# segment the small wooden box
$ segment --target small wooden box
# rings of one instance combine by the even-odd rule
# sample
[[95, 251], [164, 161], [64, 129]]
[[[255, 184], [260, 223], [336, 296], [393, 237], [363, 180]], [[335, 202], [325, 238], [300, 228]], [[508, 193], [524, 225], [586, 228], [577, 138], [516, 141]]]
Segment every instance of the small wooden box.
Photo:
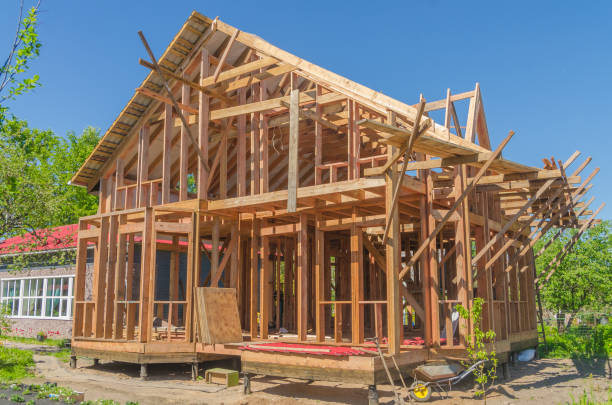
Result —
[[238, 371], [219, 368], [214, 368], [205, 371], [205, 381], [208, 383], [223, 384], [229, 387], [235, 386], [239, 384], [239, 375]]

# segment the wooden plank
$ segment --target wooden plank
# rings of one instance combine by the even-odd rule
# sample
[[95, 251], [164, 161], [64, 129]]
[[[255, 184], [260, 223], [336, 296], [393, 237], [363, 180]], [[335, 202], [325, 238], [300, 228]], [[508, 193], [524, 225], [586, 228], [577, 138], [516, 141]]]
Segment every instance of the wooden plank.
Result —
[[272, 296], [271, 286], [269, 282], [271, 274], [270, 245], [270, 237], [261, 237], [261, 258], [260, 281], [260, 339], [268, 339], [268, 326], [270, 319], [270, 309], [269, 304], [271, 300]]
[[97, 249], [95, 253], [94, 274], [93, 295], [93, 299], [95, 303], [93, 329], [94, 337], [99, 338], [104, 336], [104, 329], [105, 289], [105, 285], [108, 268], [108, 244], [109, 222], [109, 217], [105, 217], [100, 220], [100, 236], [98, 240]]
[[316, 340], [319, 342], [325, 342], [325, 307], [321, 303], [325, 298], [325, 262], [327, 259], [325, 255], [325, 234], [320, 227], [321, 219], [319, 215], [315, 219], [315, 302], [315, 322]]
[[[166, 104], [171, 105], [171, 101], [170, 99], [159, 94], [147, 88], [139, 87], [135, 91], [148, 97], [162, 102]], [[178, 102], [178, 106], [183, 110], [189, 113], [194, 114], [198, 114], [198, 109], [192, 107], [187, 104], [179, 103]]]
[[144, 226], [141, 249], [140, 295], [139, 316], [139, 341], [143, 343], [150, 341], [151, 323], [151, 319], [150, 304], [154, 298], [150, 296], [149, 286], [150, 282], [150, 274], [152, 271], [152, 257], [155, 253], [150, 250], [156, 251], [153, 247], [153, 239], [154, 235], [153, 224], [153, 209], [149, 207], [145, 209]]
[[162, 204], [166, 204], [170, 202], [171, 163], [173, 129], [174, 128], [172, 115], [172, 107], [169, 103], [164, 106], [164, 123], [162, 145]]
[[[247, 63], [225, 71], [221, 72], [216, 76], [209, 77], [203, 76], [204, 78], [200, 82], [201, 87], [207, 87], [215, 84], [221, 82], [235, 78], [245, 74], [253, 72], [260, 69], [266, 68], [279, 62], [278, 60], [272, 57], [266, 56], [251, 62]], [[217, 69], [218, 71], [221, 64], [218, 64]]]
[[[364, 310], [362, 304], [364, 291], [363, 280], [363, 232], [357, 227], [354, 221], [351, 230], [350, 240], [351, 264], [351, 300], [352, 298], [351, 310], [352, 344], [362, 344], [364, 340]], [[355, 207], [352, 215], [354, 218], [358, 215]]]
[[300, 232], [298, 233], [297, 254], [297, 283], [296, 287], [297, 291], [297, 337], [298, 341], [306, 341], [307, 336], [308, 302], [307, 274], [308, 272], [308, 248], [307, 219], [306, 214], [300, 214]]
[[[387, 323], [388, 353], [392, 355], [399, 355], [401, 342], [400, 336], [401, 312], [399, 286], [401, 278], [398, 273], [401, 265], [400, 256], [401, 243], [400, 239], [399, 222], [399, 211], [392, 208], [393, 193], [397, 183], [399, 183], [399, 175], [396, 168], [397, 164], [391, 165], [391, 170], [385, 173], [385, 208], [386, 222], [389, 223], [389, 234], [385, 245], [386, 253], [387, 308]], [[390, 159], [395, 151], [393, 147], [389, 147], [387, 152]], [[390, 113], [389, 122], [395, 125], [395, 115]]]
[[252, 222], [251, 230], [250, 257], [250, 295], [249, 293], [250, 301], [250, 331], [251, 339], [256, 338], [258, 333], [257, 315], [258, 311], [257, 305], [258, 305], [258, 281], [259, 260], [258, 256], [259, 244], [259, 235], [260, 221], [255, 218]]
[[[189, 149], [188, 134], [189, 128], [183, 123], [181, 127], [180, 138], [179, 167], [179, 201], [183, 201], [188, 199], [188, 169]], [[183, 102], [189, 103], [190, 97], [190, 88], [186, 85], [182, 85], [182, 98]], [[197, 144], [193, 145], [199, 150]]]
[[297, 206], [298, 170], [298, 148], [299, 126], [299, 104], [299, 90], [295, 89], [291, 91], [290, 100], [290, 123], [289, 146], [288, 154], [289, 158], [288, 169], [288, 191], [287, 208], [288, 212], [296, 212]]
[[[209, 156], [209, 126], [210, 100], [208, 95], [202, 91], [198, 91], [199, 104], [198, 111], [199, 115], [198, 124], [198, 143], [204, 159], [207, 163]], [[208, 200], [208, 187], [209, 167], [203, 164], [202, 160], [198, 160], [198, 199]], [[210, 73], [209, 55], [207, 49], [203, 47], [200, 56], [200, 78], [207, 78]]]
[[230, 288], [198, 287], [196, 290], [196, 301], [199, 312], [197, 321], [199, 342], [206, 344], [214, 344], [235, 343], [242, 342], [242, 334], [236, 298], [236, 289]]
[[109, 230], [108, 261], [106, 283], [105, 281], [106, 292], [104, 316], [104, 339], [110, 339], [113, 335], [113, 325], [115, 305], [115, 281], [117, 269], [117, 255], [118, 233], [118, 216], [115, 215], [110, 218]]
[[234, 43], [239, 32], [240, 32], [237, 28], [231, 36], [220, 58], [212, 78], [212, 83], [216, 83], [220, 75], [222, 69], [228, 56], [232, 46]]

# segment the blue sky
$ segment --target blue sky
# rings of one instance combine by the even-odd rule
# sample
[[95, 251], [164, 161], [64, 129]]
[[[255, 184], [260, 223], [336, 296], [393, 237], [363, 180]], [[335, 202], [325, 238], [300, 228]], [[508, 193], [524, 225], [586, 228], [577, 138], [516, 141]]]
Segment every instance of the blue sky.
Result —
[[[10, 104], [11, 111], [34, 127], [53, 130], [61, 135], [69, 131], [79, 132], [89, 125], [106, 130], [147, 73], [138, 63], [138, 58], [147, 56], [137, 36], [137, 30], [143, 30], [157, 55], [161, 54], [193, 9], [255, 34], [296, 55], [405, 102], [416, 103], [421, 92], [428, 101], [443, 98], [449, 86], [454, 93], [473, 89], [476, 81], [481, 85], [490, 135], [494, 148], [511, 129], [517, 133], [504, 152], [505, 157], [539, 167], [543, 157], [567, 158], [577, 149], [594, 160], [584, 176], [597, 166], [602, 170], [594, 181], [595, 209], [602, 201], [611, 202], [612, 142], [612, 3], [601, 1], [580, 2], [560, 1], [523, 2], [463, 1], [334, 2], [190, 1], [83, 1], [43, 0], [40, 34], [43, 45], [40, 58], [32, 64], [32, 71], [40, 74], [42, 87]], [[0, 49], [7, 50], [15, 25], [18, 1], [4, 0], [0, 17]], [[606, 207], [600, 217], [612, 219], [612, 207]]]

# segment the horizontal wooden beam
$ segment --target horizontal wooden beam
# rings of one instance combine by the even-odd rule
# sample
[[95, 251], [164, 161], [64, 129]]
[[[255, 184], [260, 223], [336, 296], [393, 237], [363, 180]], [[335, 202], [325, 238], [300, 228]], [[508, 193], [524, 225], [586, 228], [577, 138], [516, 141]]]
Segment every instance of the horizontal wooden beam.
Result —
[[200, 82], [201, 87], [207, 87], [218, 83], [227, 80], [232, 79], [241, 75], [249, 73], [278, 63], [277, 59], [267, 56], [269, 57], [264, 57], [255, 61], [247, 63], [225, 71], [220, 72], [216, 80], [213, 76], [205, 77]]

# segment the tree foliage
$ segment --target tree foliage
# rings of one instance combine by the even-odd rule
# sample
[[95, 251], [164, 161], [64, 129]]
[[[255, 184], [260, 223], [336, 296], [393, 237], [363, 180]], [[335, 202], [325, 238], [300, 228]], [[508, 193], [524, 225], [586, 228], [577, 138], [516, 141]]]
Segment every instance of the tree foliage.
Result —
[[[565, 255], [557, 267], [549, 265], [566, 244], [576, 233], [576, 229], [565, 230], [536, 260], [537, 275], [541, 278], [540, 285], [543, 302], [546, 307], [556, 312], [575, 314], [583, 308], [598, 310], [612, 305], [612, 226], [611, 221], [602, 221], [601, 223], [586, 230], [578, 240], [571, 251]], [[547, 244], [557, 231], [548, 234], [537, 243], [534, 250], [538, 253], [543, 245]], [[546, 277], [552, 271], [554, 271], [547, 282]]]
[[26, 122], [13, 119], [4, 122], [0, 129], [0, 239], [44, 228], [73, 223], [81, 216], [92, 214], [98, 208], [95, 196], [88, 195], [85, 189], [68, 185], [70, 178], [87, 157], [99, 139], [99, 131], [90, 127], [85, 129], [80, 135], [71, 132], [64, 138], [58, 136], [51, 131], [43, 131], [29, 128]]
[[19, 1], [19, 16], [15, 36], [4, 63], [0, 67], [0, 125], [3, 123], [7, 109], [4, 103], [34, 88], [39, 85], [39, 77], [36, 73], [30, 77], [24, 77], [30, 66], [30, 62], [34, 59], [39, 56], [41, 45], [37, 32], [40, 1], [34, 6], [29, 9], [24, 17], [24, 0]]

